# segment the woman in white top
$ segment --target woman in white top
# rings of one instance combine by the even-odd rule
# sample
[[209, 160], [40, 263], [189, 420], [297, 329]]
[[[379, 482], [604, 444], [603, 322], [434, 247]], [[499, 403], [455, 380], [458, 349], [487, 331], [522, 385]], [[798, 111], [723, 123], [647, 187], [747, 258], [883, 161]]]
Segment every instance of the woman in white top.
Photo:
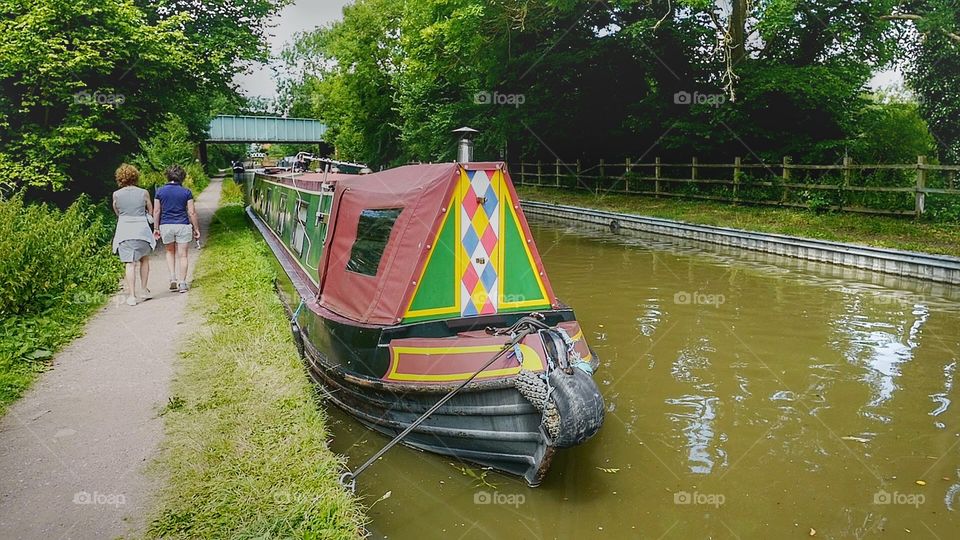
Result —
[[113, 193], [113, 208], [118, 217], [118, 223], [113, 242], [113, 250], [126, 265], [125, 280], [125, 288], [128, 295], [126, 303], [132, 306], [137, 305], [136, 278], [139, 266], [140, 284], [139, 295], [142, 300], [148, 298], [149, 256], [155, 246], [156, 241], [152, 233], [149, 220], [153, 213], [152, 201], [147, 190], [137, 187], [139, 179], [139, 171], [131, 165], [123, 164], [116, 170], [115, 177], [120, 188]]

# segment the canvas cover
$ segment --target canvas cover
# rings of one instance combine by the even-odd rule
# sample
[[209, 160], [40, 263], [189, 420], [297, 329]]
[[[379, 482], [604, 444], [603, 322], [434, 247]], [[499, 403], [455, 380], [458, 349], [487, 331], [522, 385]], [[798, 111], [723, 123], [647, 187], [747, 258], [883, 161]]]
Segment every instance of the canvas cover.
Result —
[[369, 175], [338, 178], [331, 215], [330, 238], [320, 266], [320, 305], [340, 315], [361, 323], [382, 325], [552, 308], [557, 304], [504, 163], [476, 163], [465, 165], [452, 163], [407, 166]]

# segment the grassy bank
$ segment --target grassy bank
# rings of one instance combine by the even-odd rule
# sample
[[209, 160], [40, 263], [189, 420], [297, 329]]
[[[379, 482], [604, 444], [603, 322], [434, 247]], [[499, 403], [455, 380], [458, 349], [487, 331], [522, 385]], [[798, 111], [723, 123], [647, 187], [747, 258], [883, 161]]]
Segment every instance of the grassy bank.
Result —
[[855, 243], [887, 248], [960, 256], [960, 223], [932, 223], [901, 218], [838, 213], [818, 214], [810, 211], [764, 207], [736, 206], [707, 202], [628, 195], [595, 195], [584, 192], [574, 192], [524, 186], [517, 189], [522, 199], [593, 208], [683, 221], [692, 223], [728, 227], [754, 231], [783, 234], [834, 241]]
[[113, 232], [112, 216], [82, 198], [64, 212], [46, 205], [25, 204], [21, 195], [0, 201], [0, 414], [27, 389], [36, 376], [47, 368], [54, 352], [82, 333], [87, 318], [108, 300], [117, 288], [121, 267], [109, 248]]
[[228, 181], [224, 184], [226, 202], [235, 202], [218, 210], [197, 268], [191, 302], [200, 321], [179, 364], [165, 415], [166, 437], [157, 472], [166, 485], [148, 533], [153, 538], [358, 538], [363, 521], [358, 502], [338, 486], [340, 459], [327, 448], [326, 418], [319, 408], [291, 340], [287, 319], [272, 286], [275, 275], [266, 246], [248, 226], [239, 204], [239, 188]]

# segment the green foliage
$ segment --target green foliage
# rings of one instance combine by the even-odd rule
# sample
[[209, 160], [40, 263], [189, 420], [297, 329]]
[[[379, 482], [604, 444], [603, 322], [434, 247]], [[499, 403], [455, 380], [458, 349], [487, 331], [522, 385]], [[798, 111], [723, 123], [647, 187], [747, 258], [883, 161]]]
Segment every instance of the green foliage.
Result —
[[872, 216], [834, 212], [815, 213], [808, 210], [733, 205], [703, 201], [690, 201], [632, 195], [595, 195], [582, 191], [577, 192], [544, 188], [520, 187], [518, 191], [521, 198], [568, 205], [631, 213], [701, 224], [736, 228], [751, 231], [774, 233], [906, 250], [960, 256], [960, 226], [957, 222], [947, 223], [935, 223], [883, 216]]
[[[481, 130], [476, 152], [481, 159], [581, 159], [588, 163], [648, 153], [727, 161], [737, 155], [779, 160], [785, 153], [800, 161], [833, 162], [849, 152], [879, 120], [863, 114], [871, 105], [861, 91], [874, 71], [892, 62], [897, 42], [884, 15], [892, 12], [894, 0], [864, 2], [775, 0], [731, 2], [744, 17], [738, 18], [712, 1], [616, 0], [600, 6], [588, 0], [510, 0], [498, 3], [475, 0], [426, 0], [415, 2], [360, 0], [345, 9], [343, 21], [302, 36], [284, 55], [292, 77], [284, 83], [284, 96], [294, 114], [323, 118], [330, 126], [333, 141], [343, 157], [379, 164], [451, 159], [455, 148], [449, 130], [466, 124]], [[476, 96], [494, 99], [520, 96], [522, 102], [511, 106], [478, 102]], [[710, 104], [677, 103], [681, 93], [710, 98]], [[718, 37], [740, 41], [719, 44]]]
[[850, 144], [850, 155], [859, 163], [914, 163], [918, 156], [936, 156], [935, 141], [920, 113], [918, 104], [913, 100], [896, 95], [881, 92], [874, 99], [873, 103], [864, 109], [860, 122], [860, 135]]
[[907, 79], [919, 98], [921, 112], [936, 139], [941, 161], [947, 163], [960, 164], [960, 81], [960, 0], [914, 0], [905, 4], [904, 10], [923, 16], [914, 23], [915, 32], [907, 32], [907, 57], [911, 60], [908, 64]]
[[194, 157], [194, 147], [188, 127], [179, 117], [169, 114], [166, 119], [154, 132], [151, 137], [141, 142], [140, 152], [135, 156], [133, 162], [141, 171], [141, 187], [148, 189], [167, 183], [163, 172], [171, 165], [178, 164], [185, 168], [187, 175], [184, 185], [198, 194], [210, 183], [207, 173]]
[[45, 205], [25, 205], [22, 193], [0, 201], [0, 409], [21, 394], [37, 371], [43, 370], [54, 351], [79, 332], [88, 314], [104, 303], [117, 286], [121, 266], [108, 248], [113, 231], [112, 223], [104, 208], [92, 205], [83, 197], [63, 212]]
[[[317, 407], [314, 394], [291, 339], [288, 320], [274, 289], [275, 273], [271, 255], [259, 236], [248, 227], [242, 205], [232, 204], [216, 212], [208, 241], [197, 267], [193, 307], [205, 316], [204, 330], [193, 336], [180, 365], [171, 391], [177, 406], [168, 406], [164, 415], [167, 435], [158, 468], [165, 485], [146, 536], [160, 538], [300, 538], [351, 539], [361, 537], [362, 521], [358, 501], [337, 484], [341, 461], [327, 446], [329, 435], [322, 409]], [[231, 201], [239, 190], [225, 184]]]
[[263, 58], [265, 22], [286, 0], [225, 0], [198, 2], [171, 0], [0, 0], [0, 141], [0, 189], [12, 190], [24, 186], [46, 190], [68, 189], [100, 195], [109, 192], [112, 172], [124, 155], [136, 152], [139, 139], [171, 112], [185, 120], [193, 140], [197, 140], [215, 110], [234, 107], [239, 103], [231, 80], [239, 61]]

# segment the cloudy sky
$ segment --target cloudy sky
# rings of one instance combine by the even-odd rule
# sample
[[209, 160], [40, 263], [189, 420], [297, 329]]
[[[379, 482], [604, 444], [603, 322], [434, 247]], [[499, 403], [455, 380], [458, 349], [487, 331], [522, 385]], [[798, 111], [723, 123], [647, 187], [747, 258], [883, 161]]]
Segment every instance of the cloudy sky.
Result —
[[[291, 41], [295, 33], [314, 29], [341, 18], [343, 6], [349, 4], [353, 0], [301, 0], [286, 7], [274, 22], [274, 27], [270, 29], [270, 43], [272, 51], [276, 56], [281, 52], [285, 44]], [[247, 95], [271, 97], [277, 95], [272, 72], [268, 66], [254, 66], [250, 74], [238, 76], [237, 82]]]
[[[285, 44], [291, 41], [295, 33], [314, 29], [341, 18], [343, 7], [353, 0], [300, 0], [285, 8], [274, 22], [275, 26], [270, 31], [270, 45], [275, 56], [281, 52]], [[273, 74], [269, 66], [253, 66], [250, 73], [238, 76], [236, 81], [248, 96], [274, 97], [277, 93], [273, 78]], [[873, 88], [902, 84], [902, 75], [894, 71], [878, 73], [870, 83]]]

